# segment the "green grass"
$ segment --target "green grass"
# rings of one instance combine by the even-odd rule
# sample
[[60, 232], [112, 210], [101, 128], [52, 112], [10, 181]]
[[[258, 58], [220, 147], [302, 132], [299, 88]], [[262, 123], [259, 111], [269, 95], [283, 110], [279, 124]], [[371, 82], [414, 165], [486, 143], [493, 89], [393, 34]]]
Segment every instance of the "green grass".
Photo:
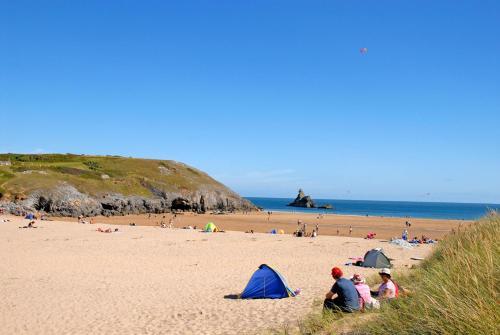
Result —
[[[299, 323], [299, 334], [339, 334], [376, 335], [399, 334], [403, 335], [446, 334], [500, 334], [500, 308], [499, 299], [500, 277], [500, 215], [493, 213], [469, 226], [449, 235], [439, 243], [432, 255], [419, 266], [403, 275], [396, 275], [398, 283], [409, 290], [410, 294], [382, 306], [382, 310], [335, 317], [330, 316], [324, 317], [318, 312], [312, 313]], [[287, 330], [280, 333], [291, 333]]]
[[[128, 158], [116, 156], [93, 156], [66, 154], [43, 154], [39, 155], [31, 154], [0, 154], [0, 161], [10, 161], [12, 166], [0, 166], [0, 192], [7, 198], [13, 198], [17, 195], [26, 196], [36, 189], [43, 189], [56, 187], [59, 183], [64, 182], [71, 184], [82, 192], [93, 195], [100, 195], [106, 193], [118, 193], [126, 195], [152, 196], [151, 187], [167, 192], [183, 192], [197, 190], [202, 184], [214, 189], [225, 190], [225, 187], [204, 173], [187, 165], [173, 161]], [[170, 173], [162, 173], [160, 166], [168, 171]], [[108, 175], [110, 179], [103, 179], [101, 175]]]

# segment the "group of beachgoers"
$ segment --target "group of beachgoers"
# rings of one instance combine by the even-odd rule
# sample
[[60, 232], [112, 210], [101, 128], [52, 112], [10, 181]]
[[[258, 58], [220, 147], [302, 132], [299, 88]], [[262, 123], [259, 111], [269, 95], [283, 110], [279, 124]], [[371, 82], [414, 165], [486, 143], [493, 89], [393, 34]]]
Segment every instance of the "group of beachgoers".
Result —
[[323, 308], [326, 311], [350, 313], [367, 309], [376, 309], [380, 308], [380, 304], [398, 297], [399, 293], [399, 286], [391, 279], [391, 270], [385, 267], [378, 272], [381, 279], [381, 283], [376, 290], [372, 291], [366, 283], [365, 279], [359, 274], [355, 274], [349, 279], [344, 278], [342, 270], [337, 266], [331, 269], [331, 274], [335, 282], [330, 290], [326, 293]]
[[[436, 240], [432, 239], [425, 235], [422, 235], [420, 239], [416, 236], [412, 239], [409, 238], [409, 234], [408, 229], [404, 229], [401, 236], [401, 239], [408, 242], [412, 244], [431, 244], [436, 242]], [[411, 227], [411, 222], [410, 224], [407, 220], [406, 225], [406, 227]]]
[[319, 232], [319, 224], [316, 224], [312, 231], [308, 234], [307, 227], [307, 223], [304, 222], [304, 224], [301, 220], [297, 220], [297, 228], [293, 234], [294, 236], [299, 237], [311, 237], [313, 238], [318, 236]]

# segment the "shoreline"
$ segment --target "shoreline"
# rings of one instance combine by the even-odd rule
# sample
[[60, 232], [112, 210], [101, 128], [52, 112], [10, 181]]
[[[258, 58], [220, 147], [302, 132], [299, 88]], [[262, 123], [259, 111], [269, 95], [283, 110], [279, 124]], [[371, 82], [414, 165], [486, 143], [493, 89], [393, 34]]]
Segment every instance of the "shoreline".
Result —
[[[388, 218], [392, 218], [406, 220], [411, 220], [415, 219], [422, 220], [434, 220], [457, 221], [475, 221], [481, 218], [471, 219], [466, 219], [444, 218], [418, 217], [416, 216], [398, 216], [384, 215], [362, 214], [353, 214], [343, 213], [341, 214], [333, 212], [315, 212], [297, 211], [293, 211], [266, 209], [262, 209], [261, 213], [266, 213], [270, 211], [274, 213], [293, 214], [319, 215], [332, 215], [354, 217], [365, 217]], [[315, 210], [314, 208], [310, 210]]]

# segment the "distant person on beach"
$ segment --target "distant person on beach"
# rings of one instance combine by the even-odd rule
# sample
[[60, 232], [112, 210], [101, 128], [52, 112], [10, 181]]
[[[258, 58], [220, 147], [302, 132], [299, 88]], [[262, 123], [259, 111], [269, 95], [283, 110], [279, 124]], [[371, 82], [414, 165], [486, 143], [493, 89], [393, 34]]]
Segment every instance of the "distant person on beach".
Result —
[[331, 274], [335, 282], [330, 290], [326, 293], [323, 306], [325, 310], [336, 312], [340, 311], [344, 312], [351, 313], [360, 309], [358, 297], [358, 293], [352, 281], [349, 280], [342, 277], [343, 273], [341, 269], [337, 267], [331, 269]]
[[315, 227], [316, 233], [319, 233], [319, 224], [316, 224]]
[[338, 236], [340, 233], [340, 232], [338, 228], [337, 228], [336, 232]]
[[406, 241], [407, 241], [409, 237], [408, 231], [409, 230], [405, 229], [402, 234], [402, 239]]
[[349, 228], [349, 235], [353, 235], [352, 234], [353, 229], [351, 225]]

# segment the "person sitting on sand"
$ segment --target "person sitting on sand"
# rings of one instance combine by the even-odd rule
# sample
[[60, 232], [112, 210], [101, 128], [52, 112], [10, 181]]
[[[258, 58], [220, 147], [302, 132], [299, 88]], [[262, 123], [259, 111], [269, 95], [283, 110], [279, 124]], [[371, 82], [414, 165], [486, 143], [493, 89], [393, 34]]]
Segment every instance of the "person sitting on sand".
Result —
[[365, 238], [366, 239], [374, 239], [376, 235], [376, 233], [370, 232], [370, 234], [369, 232]]
[[343, 273], [341, 269], [337, 267], [333, 267], [331, 273], [332, 277], [334, 278], [335, 282], [331, 289], [326, 293], [324, 302], [323, 306], [324, 310], [328, 310], [336, 312], [339, 311], [351, 313], [360, 309], [358, 297], [358, 293], [352, 281], [349, 280], [342, 277]]
[[396, 298], [397, 294], [397, 287], [391, 278], [391, 270], [387, 268], [384, 268], [380, 270], [379, 274], [382, 280], [382, 282], [378, 289], [378, 290], [374, 295], [380, 300], [392, 299]]
[[359, 295], [360, 309], [362, 310], [367, 309], [377, 309], [380, 307], [379, 303], [376, 299], [372, 298], [369, 286], [366, 283], [365, 279], [359, 274], [354, 274], [351, 280], [354, 284], [357, 291]]

